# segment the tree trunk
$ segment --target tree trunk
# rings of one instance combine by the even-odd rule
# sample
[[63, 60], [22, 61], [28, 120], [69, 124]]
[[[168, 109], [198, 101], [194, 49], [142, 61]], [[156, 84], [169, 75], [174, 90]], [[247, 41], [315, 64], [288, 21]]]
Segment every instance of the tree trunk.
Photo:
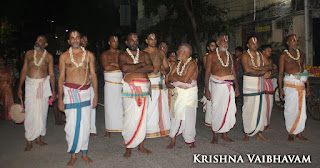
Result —
[[198, 58], [203, 57], [203, 54], [201, 48], [200, 40], [200, 36], [198, 32], [196, 19], [195, 18], [192, 5], [192, 0], [190, 0], [190, 6], [189, 7], [189, 2], [188, 2], [189, 0], [184, 0], [184, 6], [189, 17], [191, 21], [193, 30], [193, 34], [195, 41], [198, 57]]

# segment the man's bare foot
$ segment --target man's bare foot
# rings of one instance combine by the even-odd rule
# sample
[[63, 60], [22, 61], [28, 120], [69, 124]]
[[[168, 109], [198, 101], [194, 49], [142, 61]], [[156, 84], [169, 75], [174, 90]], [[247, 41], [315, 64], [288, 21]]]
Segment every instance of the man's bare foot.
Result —
[[303, 136], [302, 135], [301, 133], [300, 133], [296, 135], [296, 138], [305, 142], [310, 142], [310, 140], [309, 140]]
[[263, 129], [269, 131], [273, 129], [269, 128], [269, 126], [265, 126], [265, 129]]
[[151, 154], [151, 151], [148, 150], [142, 146], [141, 145], [138, 149], [138, 151], [144, 153], [148, 155]]
[[289, 135], [288, 137], [288, 141], [292, 143], [294, 142], [294, 136], [293, 135]]
[[163, 139], [167, 140], [172, 139], [168, 136], [163, 136]]
[[75, 163], [77, 159], [75, 155], [72, 154], [70, 161], [67, 163], [67, 166], [73, 166]]
[[98, 138], [98, 135], [95, 133], [90, 133], [90, 137], [91, 136], [95, 138]]
[[269, 139], [262, 135], [262, 133], [258, 133], [257, 135], [257, 139], [261, 139], [267, 141], [271, 141]]
[[23, 150], [26, 152], [31, 151], [31, 149], [33, 146], [32, 147], [32, 143], [33, 142], [29, 141], [28, 140], [26, 148]]
[[83, 159], [81, 160], [83, 160], [88, 164], [92, 164], [93, 163], [93, 159], [92, 161], [86, 154], [83, 154], [81, 158]]
[[231, 143], [235, 142], [233, 140], [227, 137], [226, 133], [223, 133], [222, 137], [220, 138], [227, 142]]
[[174, 143], [170, 143], [166, 148], [167, 149], [171, 149], [176, 145]]
[[243, 140], [244, 142], [248, 142], [249, 141], [249, 137], [246, 133], [245, 135], [245, 138]]
[[216, 145], [218, 142], [218, 137], [217, 133], [213, 133], [213, 139], [210, 143], [214, 145]]
[[44, 142], [42, 142], [40, 137], [39, 136], [36, 140], [36, 143], [40, 145], [40, 146], [44, 146], [48, 144]]
[[131, 148], [127, 148], [125, 154], [124, 153], [123, 157], [128, 158], [132, 155], [131, 154], [132, 149]]
[[110, 138], [110, 132], [106, 131], [106, 135], [105, 133], [104, 138]]
[[192, 144], [187, 145], [191, 148], [189, 149], [193, 149], [197, 148], [196, 144], [195, 146], [193, 142]]

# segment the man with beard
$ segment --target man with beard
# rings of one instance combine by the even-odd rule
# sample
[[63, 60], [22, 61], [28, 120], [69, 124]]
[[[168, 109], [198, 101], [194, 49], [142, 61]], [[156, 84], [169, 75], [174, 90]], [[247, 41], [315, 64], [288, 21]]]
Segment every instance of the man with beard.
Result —
[[26, 114], [24, 123], [25, 129], [25, 136], [27, 140], [27, 145], [24, 151], [30, 151], [32, 147], [32, 141], [36, 139], [36, 143], [42, 146], [48, 145], [46, 143], [42, 142], [40, 138], [46, 134], [46, 125], [48, 109], [48, 102], [50, 95], [53, 102], [56, 98], [54, 73], [53, 68], [53, 56], [49, 53], [45, 49], [48, 45], [46, 37], [42, 35], [38, 36], [34, 46], [34, 50], [27, 51], [24, 60], [23, 67], [21, 71], [19, 84], [18, 87], [18, 97], [22, 100], [22, 86], [25, 80], [25, 112]]
[[[222, 34], [218, 36], [217, 43], [219, 47], [214, 51], [216, 52], [211, 52], [207, 57], [206, 71], [205, 76], [205, 95], [211, 105], [210, 111], [206, 111], [206, 125], [211, 127], [211, 129], [213, 132], [213, 139], [210, 144], [217, 144], [218, 140], [218, 136], [217, 133], [222, 133], [222, 139], [228, 142], [232, 143], [234, 141], [227, 137], [227, 133], [235, 124], [236, 120], [235, 116], [236, 112], [235, 96], [236, 98], [239, 94], [239, 89], [236, 76], [235, 70], [233, 64], [232, 55], [227, 51], [228, 45], [229, 40], [227, 35]], [[235, 85], [235, 89], [234, 91], [233, 82]]]
[[305, 65], [305, 54], [298, 49], [298, 39], [296, 35], [292, 34], [288, 36], [286, 43], [288, 47], [280, 57], [279, 60], [279, 77], [278, 75], [279, 83], [279, 93], [282, 100], [285, 100], [285, 105], [284, 114], [285, 118], [286, 128], [289, 134], [288, 142], [294, 142], [294, 135], [296, 135], [296, 138], [306, 142], [310, 141], [300, 133], [305, 129], [305, 124], [307, 116], [306, 113], [306, 99], [310, 94], [310, 88], [308, 78], [308, 72]]
[[110, 36], [108, 42], [110, 49], [105, 51], [101, 54], [101, 62], [104, 69], [104, 79], [105, 83], [104, 88], [104, 99], [105, 121], [105, 125], [106, 133], [104, 137], [109, 138], [110, 136], [110, 132], [121, 132], [123, 123], [123, 114], [122, 91], [122, 85], [121, 81], [123, 76], [118, 63], [118, 56], [121, 51], [117, 49], [119, 44], [118, 37], [116, 36]]
[[147, 115], [146, 111], [148, 107], [149, 94], [150, 85], [148, 77], [148, 73], [153, 72], [153, 66], [152, 62], [148, 53], [139, 50], [138, 46], [139, 42], [138, 37], [135, 33], [130, 33], [127, 37], [126, 44], [128, 47], [125, 52], [119, 53], [119, 66], [124, 75], [123, 82], [123, 94], [122, 92], [124, 111], [124, 120], [122, 129], [122, 133], [126, 147], [126, 151], [123, 156], [127, 158], [131, 156], [132, 149], [139, 145], [139, 151], [148, 154], [152, 152], [144, 148], [143, 143], [146, 136], [147, 120]]
[[[82, 152], [82, 158], [87, 164], [91, 164], [94, 162], [87, 156], [90, 131], [90, 125], [91, 109], [96, 107], [98, 94], [97, 89], [97, 79], [95, 71], [95, 58], [94, 54], [86, 50], [82, 47], [80, 42], [81, 38], [79, 31], [73, 30], [75, 31], [70, 31], [68, 43], [72, 46], [67, 51], [61, 54], [59, 62], [60, 73], [59, 80], [59, 95], [58, 104], [60, 111], [65, 111], [66, 117], [66, 124], [65, 126], [66, 138], [68, 145], [68, 152], [71, 153], [71, 158], [67, 165], [68, 166], [73, 166], [76, 161], [76, 153]], [[91, 102], [90, 77], [94, 91], [94, 97], [91, 105]]]
[[257, 134], [257, 139], [261, 139], [264, 140], [269, 141], [269, 139], [263, 136], [262, 132], [264, 129], [264, 119], [266, 116], [267, 109], [265, 95], [264, 78], [264, 74], [270, 71], [275, 69], [276, 67], [271, 64], [267, 65], [263, 64], [269, 60], [265, 56], [264, 58], [262, 54], [257, 51], [258, 47], [258, 39], [254, 36], [250, 36], [247, 41], [247, 45], [248, 49], [246, 53], [243, 54], [241, 62], [243, 67], [244, 72], [243, 81], [243, 92], [244, 100], [242, 109], [243, 113], [242, 115], [243, 119], [243, 130], [245, 134], [245, 138], [243, 140], [248, 143], [249, 139], [249, 136], [253, 136]]
[[196, 116], [198, 101], [198, 96], [197, 77], [198, 73], [197, 68], [197, 63], [191, 58], [192, 52], [192, 47], [187, 44], [181, 44], [177, 52], [179, 61], [174, 64], [172, 70], [169, 75], [169, 80], [175, 88], [174, 89], [174, 108], [172, 112], [171, 125], [170, 133], [171, 143], [165, 148], [171, 149], [175, 146], [176, 136], [182, 133], [185, 143], [192, 149], [196, 148], [195, 141], [196, 131], [195, 127], [196, 123]]
[[149, 54], [151, 59], [154, 67], [154, 71], [148, 74], [149, 79], [151, 83], [151, 88], [152, 92], [147, 111], [147, 133], [146, 138], [166, 137], [169, 133], [170, 129], [170, 120], [169, 109], [168, 94], [167, 89], [165, 83], [165, 76], [169, 71], [169, 66], [165, 55], [156, 47], [157, 41], [155, 33], [150, 33], [147, 37], [146, 42], [149, 46], [143, 50]]
[[[91, 110], [90, 125], [90, 136], [94, 137], [95, 138], [99, 137], [98, 136], [97, 134], [96, 123], [96, 108], [92, 108]], [[81, 46], [85, 48], [86, 50], [88, 43], [88, 37], [85, 35], [83, 35], [81, 39]], [[94, 91], [92, 83], [91, 83], [90, 87], [91, 97], [90, 95], [91, 104], [93, 103], [94, 95]], [[96, 66], [95, 64], [95, 66], [95, 73], [97, 69]]]

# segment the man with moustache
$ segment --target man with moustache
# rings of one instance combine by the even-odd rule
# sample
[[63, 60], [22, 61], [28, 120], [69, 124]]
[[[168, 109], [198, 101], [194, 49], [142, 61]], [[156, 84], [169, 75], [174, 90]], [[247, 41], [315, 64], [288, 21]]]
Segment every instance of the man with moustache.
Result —
[[294, 33], [288, 36], [286, 43], [288, 47], [280, 57], [279, 60], [279, 73], [278, 77], [279, 81], [279, 93], [282, 100], [285, 100], [285, 105], [284, 112], [286, 128], [289, 134], [288, 141], [293, 143], [295, 137], [303, 141], [308, 142], [309, 140], [302, 135], [302, 131], [304, 131], [305, 127], [306, 117], [307, 119], [306, 110], [306, 99], [310, 94], [310, 88], [308, 78], [308, 71], [306, 70], [305, 59], [305, 55], [302, 51], [298, 49], [298, 38]]
[[[227, 51], [228, 45], [229, 40], [227, 35], [223, 34], [218, 36], [217, 42], [218, 48], [216, 48], [215, 52], [211, 52], [207, 57], [206, 71], [205, 76], [205, 94], [206, 98], [210, 101], [211, 106], [210, 111], [206, 111], [206, 125], [211, 127], [211, 129], [213, 132], [213, 139], [210, 144], [217, 144], [218, 140], [218, 133], [222, 133], [222, 139], [228, 142], [232, 143], [234, 141], [227, 137], [227, 133], [235, 124], [236, 120], [235, 116], [236, 112], [235, 96], [236, 98], [239, 94], [239, 89], [237, 81], [236, 73], [233, 65], [232, 54]], [[233, 82], [235, 85], [235, 89], [234, 91]]]
[[126, 147], [126, 151], [123, 156], [127, 158], [131, 156], [132, 148], [139, 146], [138, 150], [143, 153], [151, 154], [151, 151], [147, 150], [143, 145], [144, 140], [146, 136], [147, 122], [147, 112], [149, 96], [150, 83], [148, 77], [148, 73], [153, 72], [153, 65], [148, 52], [140, 51], [138, 47], [139, 42], [138, 37], [135, 33], [130, 33], [127, 37], [126, 44], [128, 47], [125, 51], [119, 54], [119, 66], [124, 75], [123, 82], [123, 91], [122, 95], [123, 99], [124, 115], [122, 133]]
[[242, 115], [243, 119], [243, 130], [245, 134], [245, 138], [243, 140], [248, 143], [249, 139], [249, 136], [253, 136], [257, 134], [257, 139], [260, 139], [268, 141], [270, 140], [261, 134], [264, 129], [264, 119], [266, 116], [267, 109], [265, 95], [264, 79], [264, 74], [277, 68], [271, 64], [267, 65], [263, 63], [268, 61], [266, 57], [262, 57], [264, 56], [256, 50], [258, 50], [258, 39], [254, 36], [250, 36], [247, 41], [247, 45], [248, 49], [246, 53], [243, 54], [241, 62], [243, 67], [244, 72], [243, 81], [243, 92], [244, 100], [242, 109], [243, 113]]
[[166, 57], [163, 52], [162, 52], [156, 47], [157, 41], [155, 33], [149, 33], [145, 41], [147, 43], [148, 47], [143, 50], [149, 54], [151, 59], [154, 67], [154, 71], [148, 74], [149, 79], [151, 83], [151, 88], [152, 92], [151, 94], [151, 98], [149, 102], [147, 113], [147, 133], [146, 138], [166, 137], [169, 133], [170, 129], [170, 120], [169, 109], [168, 94], [165, 82], [165, 76], [169, 71], [169, 66]]
[[110, 136], [110, 132], [121, 132], [123, 123], [123, 113], [122, 90], [122, 85], [121, 81], [123, 76], [118, 63], [118, 58], [120, 51], [118, 48], [119, 42], [117, 36], [113, 35], [109, 37], [108, 43], [111, 49], [104, 51], [101, 55], [101, 62], [104, 69], [104, 79], [105, 83], [104, 88], [104, 99], [105, 121], [105, 125], [106, 133], [104, 137], [109, 138]]
[[[25, 129], [25, 136], [27, 140], [27, 145], [24, 151], [30, 151], [32, 147], [32, 141], [36, 139], [36, 143], [42, 146], [48, 145], [40, 140], [42, 135], [43, 137], [46, 133], [46, 125], [48, 109], [48, 102], [50, 95], [53, 102], [56, 98], [55, 97], [55, 83], [53, 67], [53, 56], [44, 48], [48, 46], [46, 37], [42, 35], [38, 36], [34, 46], [34, 50], [27, 51], [24, 60], [23, 67], [21, 71], [19, 84], [18, 87], [18, 97], [22, 100], [22, 86], [25, 81], [25, 111], [26, 115], [24, 123]], [[51, 89], [49, 88], [51, 83]]]
[[[87, 156], [90, 132], [90, 125], [91, 109], [96, 107], [98, 94], [97, 85], [97, 79], [95, 71], [95, 58], [94, 54], [88, 51], [83, 47], [81, 45], [81, 37], [79, 31], [74, 30], [69, 32], [69, 38], [68, 42], [71, 46], [68, 51], [61, 54], [59, 61], [59, 69], [60, 73], [59, 80], [59, 93], [58, 106], [61, 111], [65, 111], [66, 117], [66, 124], [65, 126], [66, 138], [68, 145], [68, 152], [71, 153], [71, 158], [67, 165], [68, 166], [73, 166], [77, 160], [76, 153], [82, 152], [82, 158], [86, 163], [91, 164], [94, 162]], [[92, 82], [94, 92], [94, 97], [92, 103], [91, 102], [90, 83]]]

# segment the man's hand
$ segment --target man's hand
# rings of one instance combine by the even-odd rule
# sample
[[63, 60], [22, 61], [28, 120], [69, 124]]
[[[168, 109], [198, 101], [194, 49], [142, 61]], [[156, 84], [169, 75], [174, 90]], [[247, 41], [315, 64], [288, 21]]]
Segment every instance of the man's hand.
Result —
[[208, 98], [206, 99], [210, 101], [211, 99], [211, 94], [209, 90], [205, 90], [205, 97]]
[[19, 99], [21, 100], [22, 98], [22, 92], [21, 88], [18, 88], [18, 90], [17, 94]]
[[56, 94], [54, 92], [50, 98], [50, 99], [53, 103], [57, 98]]
[[272, 70], [274, 70], [274, 72], [277, 68], [277, 67], [274, 63], [272, 66]]
[[306, 89], [306, 98], [308, 98], [310, 94], [310, 88], [308, 86]]
[[174, 89], [174, 86], [169, 83], [166, 83], [166, 87], [172, 89]]
[[92, 108], [96, 108], [98, 102], [98, 98], [96, 94], [95, 95], [93, 99], [92, 106]]
[[283, 89], [282, 88], [280, 89], [279, 87], [279, 94], [282, 101], [284, 101], [285, 94], [284, 93]]
[[61, 112], [62, 110], [64, 113], [64, 103], [61, 99], [59, 102], [58, 100], [58, 106]]
[[235, 90], [235, 97], [238, 97], [240, 95], [239, 88], [236, 87]]

